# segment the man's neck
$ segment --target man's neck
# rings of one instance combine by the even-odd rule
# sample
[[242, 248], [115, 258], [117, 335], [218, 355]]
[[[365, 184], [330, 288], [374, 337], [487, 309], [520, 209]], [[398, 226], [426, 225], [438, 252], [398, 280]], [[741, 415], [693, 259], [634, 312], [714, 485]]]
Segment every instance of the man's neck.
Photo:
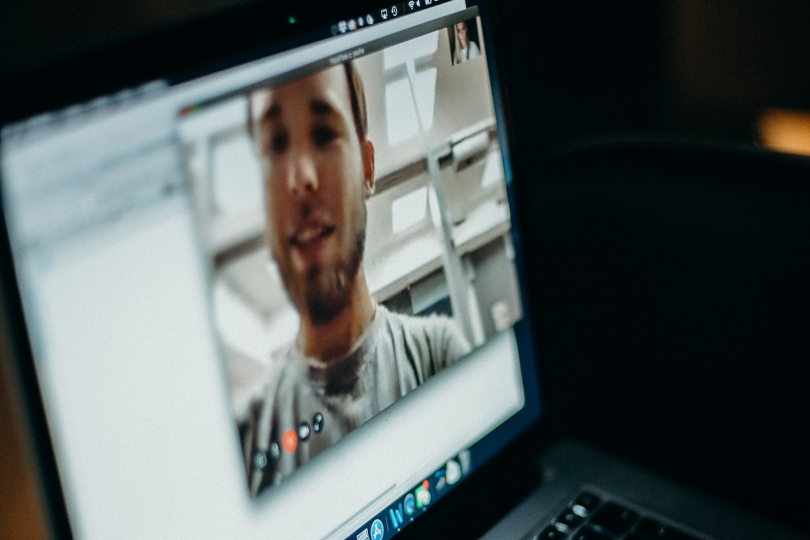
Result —
[[323, 324], [314, 324], [308, 316], [302, 316], [299, 337], [299, 342], [303, 353], [308, 357], [327, 361], [345, 356], [362, 335], [374, 317], [375, 309], [374, 303], [371, 297], [364, 274], [361, 268], [357, 273], [351, 297], [348, 305], [332, 320]]

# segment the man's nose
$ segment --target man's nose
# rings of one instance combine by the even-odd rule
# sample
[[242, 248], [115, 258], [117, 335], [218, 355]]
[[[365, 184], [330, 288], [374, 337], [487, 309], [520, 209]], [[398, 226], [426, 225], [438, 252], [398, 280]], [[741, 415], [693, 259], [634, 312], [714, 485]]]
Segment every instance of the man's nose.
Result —
[[310, 153], [304, 151], [294, 153], [290, 166], [288, 178], [290, 191], [295, 195], [301, 196], [312, 193], [317, 190], [318, 186], [316, 170], [314, 160]]

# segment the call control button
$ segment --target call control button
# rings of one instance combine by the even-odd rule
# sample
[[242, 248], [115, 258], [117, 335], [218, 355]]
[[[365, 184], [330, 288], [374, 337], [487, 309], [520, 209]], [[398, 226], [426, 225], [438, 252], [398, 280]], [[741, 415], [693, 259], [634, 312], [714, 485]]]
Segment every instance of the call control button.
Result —
[[294, 453], [298, 445], [298, 437], [295, 429], [289, 429], [284, 432], [282, 436], [281, 445], [284, 451], [288, 453]]
[[297, 431], [298, 439], [303, 442], [307, 440], [310, 437], [311, 431], [309, 424], [306, 422], [302, 422], [299, 426]]

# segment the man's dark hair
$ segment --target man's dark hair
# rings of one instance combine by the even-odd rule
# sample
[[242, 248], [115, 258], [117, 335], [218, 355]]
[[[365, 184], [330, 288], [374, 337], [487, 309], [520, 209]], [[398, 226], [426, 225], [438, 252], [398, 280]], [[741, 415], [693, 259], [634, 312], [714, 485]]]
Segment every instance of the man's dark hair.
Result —
[[[351, 107], [354, 121], [358, 138], [360, 142], [364, 141], [367, 136], [368, 130], [367, 109], [365, 96], [361, 77], [353, 61], [348, 61], [343, 64], [347, 82]], [[254, 137], [253, 113], [251, 99], [247, 99], [247, 121], [248, 133], [250, 138]]]
[[359, 140], [361, 142], [366, 139], [368, 130], [367, 112], [366, 101], [362, 81], [358, 71], [353, 61], [348, 61], [343, 64], [345, 69], [352, 109], [353, 116]]

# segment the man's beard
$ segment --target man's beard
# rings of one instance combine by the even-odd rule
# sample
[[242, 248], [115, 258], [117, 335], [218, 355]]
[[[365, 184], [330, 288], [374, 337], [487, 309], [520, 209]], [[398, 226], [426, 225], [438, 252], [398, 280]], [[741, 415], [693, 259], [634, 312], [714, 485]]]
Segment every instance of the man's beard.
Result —
[[[348, 242], [350, 245], [338, 260], [331, 264], [320, 264], [311, 268], [302, 276], [297, 276], [289, 259], [272, 252], [277, 262], [283, 284], [289, 298], [303, 316], [303, 309], [312, 323], [322, 325], [330, 322], [344, 310], [351, 302], [353, 291], [364, 253], [366, 237], [367, 210], [364, 200], [359, 207], [359, 214], [349, 221], [354, 223], [353, 238]], [[313, 205], [306, 203], [301, 206], [301, 220], [306, 219], [313, 211]]]
[[305, 288], [305, 300], [309, 316], [312, 322], [319, 325], [329, 323], [346, 308], [351, 300], [355, 279], [359, 270], [365, 243], [365, 227], [357, 235], [352, 250], [339, 263], [332, 267], [316, 267], [311, 269], [306, 277]]

